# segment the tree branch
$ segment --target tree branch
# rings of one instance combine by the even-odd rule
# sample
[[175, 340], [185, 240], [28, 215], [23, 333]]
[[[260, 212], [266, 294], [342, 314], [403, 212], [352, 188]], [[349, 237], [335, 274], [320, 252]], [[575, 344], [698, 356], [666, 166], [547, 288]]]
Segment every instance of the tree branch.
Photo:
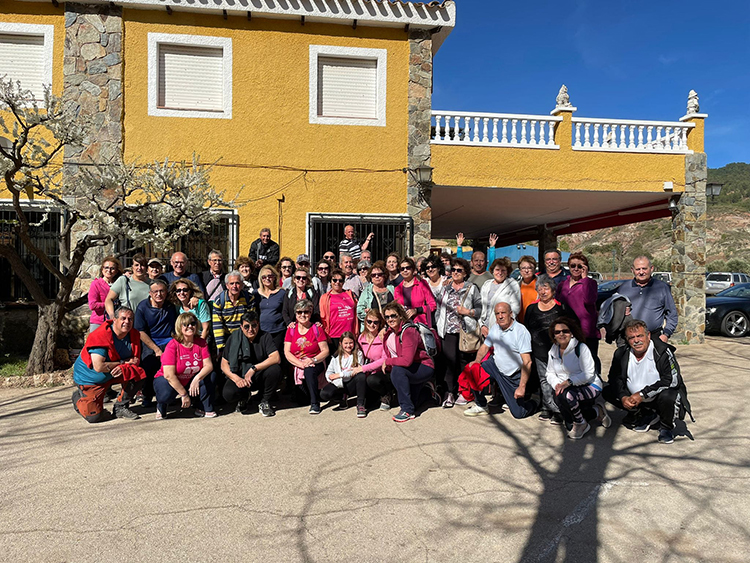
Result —
[[47, 298], [38, 282], [34, 278], [15, 249], [11, 246], [6, 244], [0, 244], [0, 255], [6, 258], [10, 264], [12, 269], [21, 280], [31, 295], [33, 300], [39, 305], [43, 306], [49, 304], [50, 300]]

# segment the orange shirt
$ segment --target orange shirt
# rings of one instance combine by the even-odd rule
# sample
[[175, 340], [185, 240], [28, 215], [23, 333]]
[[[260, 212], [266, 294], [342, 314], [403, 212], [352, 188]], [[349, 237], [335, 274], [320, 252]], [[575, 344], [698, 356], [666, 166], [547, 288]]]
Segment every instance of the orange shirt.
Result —
[[521, 292], [521, 309], [517, 320], [523, 323], [526, 308], [532, 303], [538, 300], [538, 297], [536, 289], [536, 277], [534, 277], [531, 282], [527, 284], [522, 281], [519, 283]]

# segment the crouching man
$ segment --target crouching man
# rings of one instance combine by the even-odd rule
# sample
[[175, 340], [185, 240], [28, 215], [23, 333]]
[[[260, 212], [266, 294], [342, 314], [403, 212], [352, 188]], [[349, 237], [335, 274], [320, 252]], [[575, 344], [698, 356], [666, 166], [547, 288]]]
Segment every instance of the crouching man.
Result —
[[130, 308], [123, 306], [116, 311], [114, 320], [108, 320], [87, 337], [84, 347], [74, 365], [73, 379], [78, 388], [73, 392], [72, 400], [75, 410], [88, 422], [93, 423], [108, 420], [112, 417], [102, 406], [105, 394], [113, 384], [122, 384], [122, 389], [114, 404], [113, 413], [116, 418], [138, 419], [140, 417], [128, 408], [130, 401], [140, 388], [146, 373], [138, 366], [141, 349], [140, 333], [133, 328], [134, 312]]
[[674, 443], [674, 420], [678, 417], [682, 420], [687, 412], [693, 420], [684, 382], [680, 374], [680, 369], [673, 352], [675, 348], [659, 339], [652, 339], [646, 323], [641, 320], [633, 319], [626, 322], [623, 328], [626, 344], [615, 351], [609, 374], [609, 384], [604, 391], [605, 398], [614, 405], [629, 411], [623, 423], [630, 426], [637, 432], [645, 432], [659, 424], [658, 442], [666, 444]]

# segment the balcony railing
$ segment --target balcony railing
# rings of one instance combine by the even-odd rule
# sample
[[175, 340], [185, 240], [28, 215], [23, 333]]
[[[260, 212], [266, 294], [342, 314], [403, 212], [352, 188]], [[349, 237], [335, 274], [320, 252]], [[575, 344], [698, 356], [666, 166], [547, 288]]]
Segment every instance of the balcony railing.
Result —
[[685, 154], [689, 152], [687, 140], [689, 129], [696, 127], [693, 123], [602, 119], [573, 117], [573, 150], [592, 151], [658, 153], [676, 153]]
[[548, 149], [559, 149], [555, 143], [555, 125], [563, 119], [562, 117], [533, 115], [462, 112], [433, 111], [431, 142], [437, 144]]

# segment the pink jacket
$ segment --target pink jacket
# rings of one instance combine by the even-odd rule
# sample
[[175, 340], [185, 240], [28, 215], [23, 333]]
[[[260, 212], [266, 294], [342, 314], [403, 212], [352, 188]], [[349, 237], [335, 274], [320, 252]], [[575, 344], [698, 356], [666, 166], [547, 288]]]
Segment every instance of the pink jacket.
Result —
[[92, 282], [88, 294], [88, 305], [91, 311], [90, 322], [92, 324], [103, 324], [105, 319], [105, 299], [110, 290], [110, 285], [102, 278], [95, 278]]
[[381, 367], [388, 356], [388, 352], [386, 346], [380, 337], [376, 336], [372, 343], [368, 343], [364, 335], [360, 335], [358, 339], [359, 347], [365, 357], [367, 363], [362, 366], [363, 371], [367, 372], [376, 370]]
[[[396, 342], [396, 357], [387, 357], [384, 362], [386, 366], [393, 366], [408, 367], [416, 363], [420, 363], [434, 369], [434, 362], [425, 349], [418, 331], [414, 326], [403, 329], [400, 339], [397, 333]], [[388, 336], [392, 331], [389, 329], [385, 334], [386, 341]]]
[[[411, 289], [411, 298], [412, 308], [422, 307], [423, 312], [415, 316], [413, 322], [420, 322], [432, 327], [432, 322], [431, 313], [436, 310], [436, 303], [431, 289], [428, 283], [421, 279], [415, 279], [414, 284]], [[400, 304], [405, 306], [403, 282], [394, 289], [394, 299]]]

